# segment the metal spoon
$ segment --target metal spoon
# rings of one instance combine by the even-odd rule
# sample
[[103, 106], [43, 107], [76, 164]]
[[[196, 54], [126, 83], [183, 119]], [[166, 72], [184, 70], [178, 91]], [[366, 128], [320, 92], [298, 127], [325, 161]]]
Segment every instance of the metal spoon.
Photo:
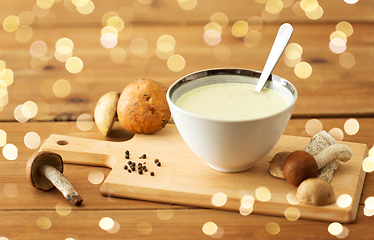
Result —
[[264, 67], [261, 75], [254, 91], [257, 92], [261, 92], [267, 80], [274, 68], [283, 52], [289, 41], [293, 32], [293, 27], [288, 23], [283, 23], [285, 24], [281, 25], [279, 29], [273, 45], [267, 60]]

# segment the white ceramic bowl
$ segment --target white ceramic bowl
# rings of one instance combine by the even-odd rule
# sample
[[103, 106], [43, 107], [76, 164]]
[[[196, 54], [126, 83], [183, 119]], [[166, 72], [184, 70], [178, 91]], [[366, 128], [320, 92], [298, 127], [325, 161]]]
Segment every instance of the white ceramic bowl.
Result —
[[210, 167], [216, 170], [224, 172], [237, 172], [244, 171], [251, 168], [255, 163], [267, 155], [279, 140], [285, 129], [292, 114], [293, 109], [298, 96], [296, 88], [288, 81], [280, 77], [273, 75], [270, 76], [265, 86], [277, 91], [288, 99], [289, 105], [281, 111], [265, 117], [248, 120], [236, 120], [232, 121], [220, 120], [197, 115], [182, 109], [175, 104], [179, 97], [190, 90], [205, 85], [217, 83], [232, 82], [249, 83], [256, 84], [260, 76], [261, 72], [244, 69], [210, 69], [192, 73], [181, 78], [171, 85], [167, 92], [167, 99], [174, 121], [179, 132], [186, 143], [193, 152], [199, 157], [208, 163]]

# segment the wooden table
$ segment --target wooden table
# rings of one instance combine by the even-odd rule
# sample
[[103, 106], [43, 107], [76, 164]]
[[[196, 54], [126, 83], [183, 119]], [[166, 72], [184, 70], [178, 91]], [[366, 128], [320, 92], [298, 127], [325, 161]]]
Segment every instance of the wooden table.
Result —
[[[284, 22], [290, 22], [295, 29], [290, 43], [297, 43], [303, 48], [302, 61], [309, 63], [313, 70], [310, 78], [302, 79], [295, 75], [294, 68], [287, 66], [282, 58], [273, 72], [291, 81], [299, 91], [299, 98], [292, 117], [284, 134], [309, 137], [306, 125], [312, 118], [318, 120], [327, 132], [336, 127], [345, 135], [343, 140], [367, 144], [368, 148], [373, 147], [374, 103], [374, 32], [372, 28], [374, 5], [372, 1], [360, 1], [355, 4], [348, 4], [342, 1], [319, 1], [324, 13], [320, 19], [312, 20], [299, 12], [295, 1], [284, 1], [285, 8], [271, 20], [263, 11], [265, 7], [264, 1], [233, 1], [215, 0], [199, 1], [192, 10], [183, 10], [187, 5], [172, 0], [158, 1], [122, 0], [94, 1], [95, 9], [91, 14], [80, 14], [70, 1], [56, 1], [49, 10], [41, 10], [34, 6], [36, 1], [18, 0], [1, 0], [0, 5], [0, 22], [12, 15], [20, 17], [22, 26], [16, 32], [0, 30], [0, 68], [11, 69], [1, 73], [15, 80], [4, 87], [3, 107], [0, 113], [0, 129], [6, 133], [6, 141], [1, 141], [3, 152], [14, 145], [17, 149], [14, 161], [5, 152], [0, 157], [0, 239], [115, 239], [119, 238], [138, 239], [304, 239], [337, 239], [328, 230], [331, 223], [305, 220], [290, 221], [285, 218], [252, 214], [247, 217], [233, 212], [108, 197], [99, 194], [100, 181], [92, 181], [93, 176], [106, 177], [110, 169], [65, 164], [65, 175], [79, 191], [84, 199], [84, 205], [80, 207], [70, 206], [57, 190], [46, 192], [36, 190], [27, 182], [25, 174], [25, 163], [39, 145], [28, 148], [24, 140], [27, 133], [34, 132], [43, 140], [53, 133], [112, 141], [122, 141], [130, 139], [132, 135], [121, 128], [116, 121], [113, 132], [108, 138], [101, 137], [96, 126], [81, 130], [76, 123], [83, 116], [93, 116], [95, 105], [100, 96], [109, 91], [120, 91], [130, 82], [139, 78], [150, 78], [161, 82], [167, 86], [184, 75], [201, 69], [223, 67], [247, 68], [261, 70], [268, 54], [279, 25]], [[374, 195], [374, 174], [367, 172], [356, 221], [351, 224], [342, 224], [344, 231], [337, 237], [347, 239], [373, 239], [374, 235], [372, 228], [374, 218], [364, 214], [365, 200]], [[117, 48], [123, 49], [126, 53], [126, 60], [115, 64], [110, 57], [111, 49], [104, 48], [100, 42], [103, 15], [111, 11], [120, 12], [119, 16], [126, 22], [124, 30], [119, 33]], [[229, 19], [228, 26], [223, 29], [219, 46], [229, 50], [230, 56], [223, 60], [215, 57], [216, 46], [211, 46], [204, 42], [204, 26], [210, 22], [211, 14], [222, 11]], [[254, 47], [245, 46], [244, 37], [234, 37], [230, 29], [239, 20], [245, 21], [254, 16], [266, 18], [259, 31], [263, 39]], [[62, 38], [70, 38], [74, 44], [73, 55], [79, 57], [84, 63], [83, 71], [76, 74], [68, 72], [64, 63], [55, 59], [55, 43]], [[174, 52], [185, 59], [185, 67], [175, 71], [169, 69], [166, 61], [155, 54], [159, 37], [166, 34], [175, 38]], [[329, 49], [329, 37], [340, 21], [348, 21], [353, 27], [353, 34], [347, 38], [345, 55], [334, 53]], [[15, 116], [22, 104], [28, 105], [30, 100], [38, 106], [38, 114], [25, 121]], [[45, 42], [47, 49], [44, 56], [31, 56], [30, 47], [37, 41]], [[345, 132], [344, 125], [349, 118], [358, 119], [359, 131], [351, 136]], [[134, 39], [146, 40], [148, 46], [140, 56], [132, 46]], [[67, 83], [70, 88], [66, 96], [56, 96], [52, 90], [60, 83]], [[219, 227], [215, 235], [209, 236], [203, 232], [203, 225], [211, 221]], [[114, 227], [107, 231], [102, 220], [107, 217], [114, 221]], [[353, 55], [355, 61], [352, 67], [338, 61], [344, 58], [352, 59]], [[29, 40], [22, 31], [33, 31]], [[37, 15], [30, 20], [24, 16], [33, 16], [32, 11]]]

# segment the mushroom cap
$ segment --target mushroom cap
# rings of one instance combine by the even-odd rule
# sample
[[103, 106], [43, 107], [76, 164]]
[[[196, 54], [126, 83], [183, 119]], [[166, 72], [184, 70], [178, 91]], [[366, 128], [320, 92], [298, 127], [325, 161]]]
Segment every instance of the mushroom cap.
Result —
[[273, 176], [278, 178], [285, 179], [284, 173], [283, 169], [284, 163], [286, 159], [289, 155], [292, 152], [283, 151], [281, 152], [279, 152], [275, 155], [274, 156], [270, 162], [268, 172]]
[[27, 178], [31, 185], [38, 189], [45, 191], [51, 190], [55, 186], [44, 176], [39, 174], [38, 169], [42, 164], [46, 164], [52, 166], [63, 174], [63, 164], [62, 157], [58, 154], [53, 152], [47, 151], [41, 151], [39, 152], [35, 152], [28, 160], [26, 164], [26, 174]]
[[308, 178], [316, 178], [318, 175], [318, 166], [313, 156], [305, 151], [295, 151], [290, 154], [286, 159], [283, 166], [283, 169], [286, 180], [292, 184], [292, 185], [299, 186], [301, 182]]

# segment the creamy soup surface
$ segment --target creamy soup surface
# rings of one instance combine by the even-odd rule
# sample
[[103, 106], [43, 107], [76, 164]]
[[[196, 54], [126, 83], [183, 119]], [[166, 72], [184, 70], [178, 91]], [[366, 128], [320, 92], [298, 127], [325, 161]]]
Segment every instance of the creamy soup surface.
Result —
[[177, 100], [176, 105], [185, 110], [203, 116], [223, 120], [244, 120], [264, 117], [278, 112], [287, 107], [290, 103], [284, 96], [276, 91], [269, 88], [265, 88], [259, 93], [254, 92], [255, 86], [254, 84], [239, 83], [220, 83], [203, 86], [193, 89], [185, 93]]

